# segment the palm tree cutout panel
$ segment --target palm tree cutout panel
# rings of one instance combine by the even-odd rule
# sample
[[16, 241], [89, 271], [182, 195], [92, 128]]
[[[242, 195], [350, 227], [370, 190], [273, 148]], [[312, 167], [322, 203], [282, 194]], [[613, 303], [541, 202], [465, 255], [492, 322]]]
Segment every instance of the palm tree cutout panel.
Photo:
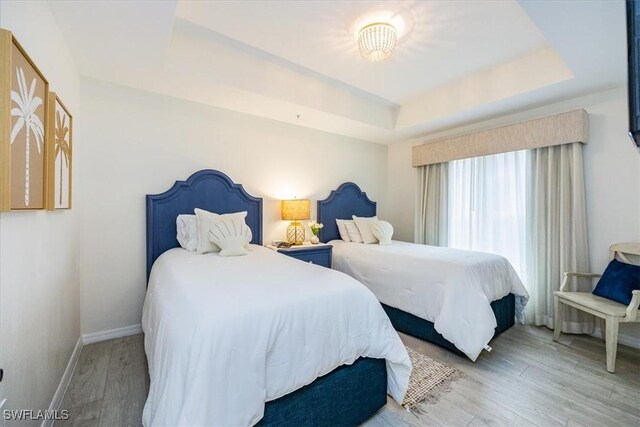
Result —
[[11, 90], [11, 97], [12, 103], [11, 116], [17, 118], [12, 129], [10, 139], [11, 144], [14, 144], [19, 133], [24, 127], [25, 133], [25, 163], [24, 186], [24, 205], [29, 208], [30, 202], [30, 162], [31, 134], [33, 134], [38, 152], [42, 153], [42, 148], [44, 133], [44, 126], [37, 112], [43, 102], [42, 98], [35, 96], [37, 82], [34, 77], [28, 87], [24, 71], [21, 67], [16, 67], [16, 76], [18, 87], [18, 91]]
[[64, 111], [56, 111], [55, 138], [55, 151], [57, 183], [56, 195], [58, 199], [55, 207], [68, 207], [63, 205], [64, 201], [62, 195], [66, 194], [63, 177], [69, 178], [69, 165], [71, 153], [71, 149], [69, 141], [69, 127], [67, 121], [67, 116]]

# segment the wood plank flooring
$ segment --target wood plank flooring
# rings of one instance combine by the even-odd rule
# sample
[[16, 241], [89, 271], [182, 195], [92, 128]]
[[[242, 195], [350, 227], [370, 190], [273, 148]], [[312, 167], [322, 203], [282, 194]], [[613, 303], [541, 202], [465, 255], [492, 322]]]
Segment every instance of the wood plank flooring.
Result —
[[68, 409], [70, 416], [69, 420], [55, 422], [55, 426], [98, 426], [113, 427], [140, 426], [143, 408], [149, 388], [148, 368], [143, 346], [143, 334], [87, 345], [83, 349], [60, 409]]
[[[437, 403], [423, 405], [421, 411], [408, 412], [392, 400], [366, 423], [365, 427], [426, 426], [608, 426], [640, 426], [640, 350], [619, 346], [616, 374], [607, 373], [603, 340], [585, 336], [563, 335], [559, 343], [552, 342], [552, 332], [545, 328], [517, 325], [491, 342], [493, 352], [483, 352], [476, 363], [421, 340], [401, 334], [402, 340], [414, 349], [463, 371], [465, 376], [453, 384], [451, 392], [442, 395]], [[149, 385], [142, 335], [128, 337], [85, 346], [61, 408], [70, 410], [70, 419], [64, 422], [56, 422], [56, 426], [141, 426], [141, 416]]]

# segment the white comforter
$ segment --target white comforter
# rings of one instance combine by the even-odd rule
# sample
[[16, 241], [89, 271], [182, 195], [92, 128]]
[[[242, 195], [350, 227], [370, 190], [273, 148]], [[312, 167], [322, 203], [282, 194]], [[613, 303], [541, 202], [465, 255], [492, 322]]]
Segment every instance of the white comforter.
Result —
[[263, 417], [264, 402], [276, 399], [301, 387], [341, 365], [353, 363], [360, 356], [386, 359], [389, 394], [400, 403], [407, 389], [411, 366], [406, 350], [374, 295], [358, 282], [342, 273], [296, 260], [262, 247], [252, 245], [250, 255], [224, 258], [217, 254], [197, 255], [182, 249], [172, 249], [157, 259], [152, 270], [142, 318], [151, 381], [149, 395], [144, 408], [143, 421], [144, 426], [196, 426], [211, 425], [242, 426], [253, 425]]
[[333, 267], [355, 278], [367, 286], [382, 303], [397, 308], [434, 323], [435, 330], [474, 361], [493, 336], [497, 322], [489, 303], [512, 293], [516, 295], [516, 316], [528, 301], [528, 293], [510, 263], [503, 257], [492, 254], [394, 241], [389, 246], [357, 244], [337, 240], [330, 242], [333, 246]]

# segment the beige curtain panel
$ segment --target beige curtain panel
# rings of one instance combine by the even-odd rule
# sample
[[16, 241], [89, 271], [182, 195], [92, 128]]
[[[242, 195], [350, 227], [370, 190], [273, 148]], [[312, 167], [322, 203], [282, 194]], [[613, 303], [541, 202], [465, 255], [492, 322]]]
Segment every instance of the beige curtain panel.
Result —
[[435, 246], [447, 246], [448, 220], [448, 163], [441, 163], [429, 165], [419, 168], [418, 172], [417, 201], [416, 208], [414, 241], [417, 243]]
[[[527, 320], [538, 325], [545, 325], [550, 328], [554, 328], [553, 292], [558, 290], [564, 273], [568, 271], [586, 272], [591, 271], [589, 263], [585, 193], [583, 170], [582, 144], [575, 143], [565, 145], [542, 148], [528, 152], [529, 181], [527, 203], [527, 217], [529, 241], [527, 245], [528, 288], [531, 298], [526, 308]], [[567, 307], [562, 328], [563, 333], [593, 333], [593, 316]], [[572, 283], [571, 291], [592, 292], [591, 279], [578, 279]]]
[[443, 139], [413, 147], [412, 160], [412, 166], [417, 167], [463, 159], [526, 149], [532, 149], [578, 142], [587, 143], [589, 126], [588, 114], [584, 109], [573, 111], [470, 134], [452, 138]]

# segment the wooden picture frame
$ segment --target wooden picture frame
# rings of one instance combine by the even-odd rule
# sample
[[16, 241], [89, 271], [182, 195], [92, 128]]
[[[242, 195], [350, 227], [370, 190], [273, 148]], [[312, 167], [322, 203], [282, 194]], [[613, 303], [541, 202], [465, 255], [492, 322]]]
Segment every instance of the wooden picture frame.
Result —
[[47, 170], [46, 153], [48, 110], [49, 83], [10, 31], [0, 29], [0, 211], [12, 211], [41, 210], [46, 208], [47, 182]]
[[66, 106], [54, 92], [49, 92], [47, 153], [46, 155], [47, 163], [47, 210], [72, 209], [72, 178], [73, 118]]

